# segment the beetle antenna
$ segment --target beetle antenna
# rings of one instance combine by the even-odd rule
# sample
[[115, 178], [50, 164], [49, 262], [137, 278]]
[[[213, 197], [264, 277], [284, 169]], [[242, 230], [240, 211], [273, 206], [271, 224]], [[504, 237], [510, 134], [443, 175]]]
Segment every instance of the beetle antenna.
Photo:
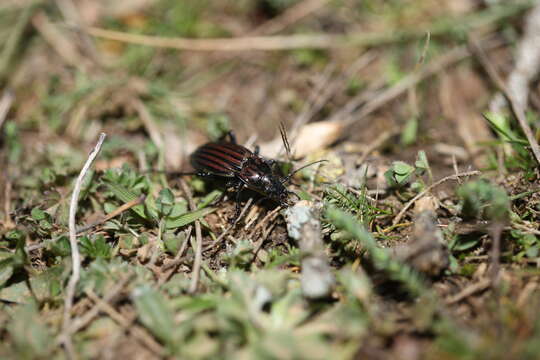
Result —
[[284, 184], [288, 182], [296, 173], [310, 166], [319, 163], [326, 162], [329, 160], [317, 160], [319, 161], [315, 161], [301, 167], [295, 170], [286, 177], [282, 182], [282, 184]]
[[290, 145], [288, 140], [286, 131], [285, 126], [283, 122], [280, 122], [280, 124], [279, 128], [283, 144], [286, 152], [287, 159], [290, 163], [291, 161], [291, 152]]
[[173, 171], [161, 170], [152, 169], [144, 171], [141, 173], [147, 174], [151, 173], [155, 174], [156, 173], [160, 173], [173, 176], [191, 176], [198, 175], [198, 173], [196, 172], [185, 172]]

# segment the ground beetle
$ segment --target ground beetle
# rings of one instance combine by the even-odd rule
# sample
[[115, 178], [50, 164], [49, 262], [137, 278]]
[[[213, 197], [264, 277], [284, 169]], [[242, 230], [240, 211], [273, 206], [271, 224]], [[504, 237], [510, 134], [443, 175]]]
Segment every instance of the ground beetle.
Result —
[[[290, 205], [290, 195], [299, 196], [295, 193], [288, 190], [285, 186], [296, 172], [306, 167], [322, 161], [313, 162], [294, 171], [287, 176], [278, 175], [276, 169], [276, 161], [259, 156], [259, 147], [252, 151], [237, 143], [234, 135], [230, 130], [224, 138], [219, 141], [206, 143], [198, 148], [190, 157], [190, 161], [198, 176], [211, 176], [228, 178], [227, 187], [232, 187], [236, 192], [236, 213], [234, 219], [236, 220], [240, 213], [240, 193], [247, 188], [253, 190], [285, 207]], [[290, 151], [284, 128], [280, 127], [281, 133], [287, 153]]]

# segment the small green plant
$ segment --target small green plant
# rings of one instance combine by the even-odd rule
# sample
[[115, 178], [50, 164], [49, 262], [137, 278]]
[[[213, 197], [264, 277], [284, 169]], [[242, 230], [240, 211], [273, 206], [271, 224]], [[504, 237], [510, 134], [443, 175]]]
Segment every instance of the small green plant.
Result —
[[422, 191], [426, 185], [422, 178], [426, 173], [428, 176], [429, 183], [433, 183], [433, 177], [425, 151], [419, 151], [414, 166], [401, 161], [395, 161], [385, 173], [385, 178], [389, 187], [399, 190], [403, 189], [410, 184], [411, 189], [416, 192]]
[[506, 192], [503, 188], [496, 186], [485, 180], [479, 180], [466, 183], [458, 188], [457, 193], [460, 199], [461, 214], [466, 218], [477, 218], [495, 221], [503, 221], [508, 219], [510, 210], [510, 201]]
[[103, 235], [90, 236], [92, 237], [84, 236], [79, 239], [79, 246], [81, 253], [88, 256], [93, 259], [102, 258], [107, 259], [111, 258], [113, 253], [112, 248], [107, 242]]

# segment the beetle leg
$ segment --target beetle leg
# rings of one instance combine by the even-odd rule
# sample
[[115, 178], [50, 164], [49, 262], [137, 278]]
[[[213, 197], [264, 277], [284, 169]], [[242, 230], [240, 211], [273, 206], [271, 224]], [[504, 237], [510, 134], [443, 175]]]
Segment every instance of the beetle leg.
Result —
[[229, 137], [229, 141], [234, 144], [237, 144], [236, 137], [233, 131], [231, 130], [227, 132], [227, 136]]
[[301, 197], [295, 192], [291, 191], [287, 191], [287, 192], [289, 195], [293, 195], [293, 196], [297, 197], [298, 200], [301, 200]]
[[245, 186], [244, 184], [239, 184], [236, 189], [236, 201], [235, 214], [233, 218], [231, 219], [231, 223], [236, 223], [239, 219], [241, 211], [241, 200], [240, 202], [241, 194], [242, 190], [246, 187]]

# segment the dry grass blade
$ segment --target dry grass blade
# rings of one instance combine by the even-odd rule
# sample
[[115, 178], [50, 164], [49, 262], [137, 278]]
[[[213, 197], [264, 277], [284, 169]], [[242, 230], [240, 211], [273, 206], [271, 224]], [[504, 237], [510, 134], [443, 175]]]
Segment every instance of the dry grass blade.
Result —
[[39, 11], [32, 19], [32, 23], [35, 28], [45, 40], [56, 52], [65, 63], [76, 68], [80, 71], [86, 72], [85, 60], [78, 51], [73, 40], [68, 38], [64, 32], [63, 34], [62, 30], [52, 22], [44, 11]]
[[446, 304], [449, 305], [455, 304], [474, 294], [483, 291], [491, 286], [491, 279], [483, 279], [476, 283], [471, 284], [458, 293], [454, 295], [446, 300]]
[[161, 345], [155, 341], [153, 337], [143, 328], [133, 324], [134, 319], [127, 319], [112, 306], [109, 303], [106, 299], [101, 299], [91, 290], [87, 290], [86, 293], [88, 297], [94, 301], [96, 308], [103, 312], [124, 328], [124, 330], [129, 332], [143, 345], [159, 356], [164, 354], [165, 351]]
[[97, 143], [90, 154], [79, 175], [76, 181], [70, 204], [69, 213], [69, 235], [72, 257], [72, 273], [66, 291], [63, 319], [62, 342], [65, 347], [67, 356], [71, 359], [76, 358], [75, 352], [73, 348], [70, 329], [71, 323], [71, 311], [74, 299], [76, 286], [79, 280], [81, 263], [76, 235], [77, 231], [75, 218], [78, 205], [78, 200], [83, 181], [90, 167], [99, 153], [102, 145], [106, 137], [106, 133], [101, 133]]
[[245, 205], [243, 207], [239, 215], [235, 220], [233, 224], [229, 225], [218, 237], [215, 241], [203, 250], [203, 251], [207, 251], [211, 249], [215, 249], [212, 251], [212, 255], [219, 250], [218, 246], [229, 232], [236, 226], [239, 221], [239, 220], [243, 218], [245, 213], [250, 206], [253, 201], [253, 198], [249, 198]]
[[[90, 324], [99, 314], [100, 309], [99, 306], [95, 305], [87, 311], [81, 316], [75, 319], [74, 320], [71, 325], [70, 330], [71, 333], [75, 333]], [[126, 285], [136, 276], [132, 273], [130, 273], [119, 279], [112, 289], [105, 293], [102, 300], [108, 303], [114, 301], [120, 294]]]
[[14, 96], [11, 91], [7, 90], [5, 90], [0, 101], [0, 129], [2, 129], [3, 124], [7, 117], [7, 115], [12, 105], [14, 100]]
[[128, 33], [104, 29], [96, 27], [85, 28], [90, 35], [100, 38], [134, 44], [149, 46], [153, 47], [195, 51], [238, 51], [261, 50], [270, 51], [303, 48], [328, 48], [344, 46], [348, 43], [344, 37], [321, 34], [315, 35], [271, 36], [255, 36], [225, 39], [201, 39], [179, 38], [169, 38]]
[[[349, 103], [344, 106], [342, 110], [332, 115], [328, 120], [335, 121], [341, 121], [346, 125], [351, 125], [371, 114], [404, 93], [409, 89], [429, 77], [438, 74], [444, 69], [470, 56], [470, 53], [465, 45], [448, 51], [436, 59], [424, 66], [421, 71], [414, 72], [406, 76], [393, 86], [380, 92], [366, 103], [358, 112], [351, 116], [361, 104], [363, 98], [361, 95], [352, 99]], [[500, 47], [503, 43], [499, 41], [486, 41], [485, 47], [490, 49]]]
[[[194, 249], [195, 253], [195, 258], [193, 266], [190, 286], [188, 291], [192, 294], [196, 292], [200, 276], [201, 267], [202, 261], [202, 234], [200, 221], [196, 219], [195, 223], [196, 245]], [[195, 211], [197, 208], [193, 199], [191, 191], [185, 181], [181, 179], [180, 183], [183, 190], [186, 196], [191, 210]]]
[[470, 172], [465, 172], [451, 175], [443, 178], [432, 184], [426, 188], [426, 189], [419, 193], [407, 203], [393, 220], [393, 226], [397, 225], [401, 220], [407, 211], [416, 201], [424, 196], [430, 192], [434, 188], [449, 180], [456, 180], [461, 177], [466, 177], [478, 175], [480, 174], [480, 171], [468, 171]]

